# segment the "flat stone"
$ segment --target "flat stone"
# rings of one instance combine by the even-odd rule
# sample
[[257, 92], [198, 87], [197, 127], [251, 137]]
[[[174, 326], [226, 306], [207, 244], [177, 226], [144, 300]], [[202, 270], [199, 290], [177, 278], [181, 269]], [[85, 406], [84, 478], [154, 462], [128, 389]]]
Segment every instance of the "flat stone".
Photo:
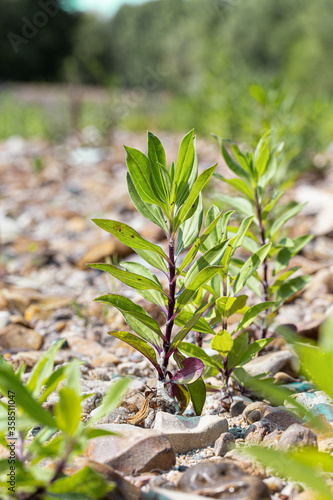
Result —
[[43, 337], [39, 333], [34, 330], [19, 324], [11, 324], [6, 327], [0, 331], [0, 346], [8, 349], [13, 348], [25, 349], [32, 350], [39, 350], [43, 343]]
[[290, 375], [293, 376], [297, 375], [299, 368], [299, 361], [296, 355], [292, 352], [286, 349], [282, 349], [284, 350], [277, 351], [260, 356], [252, 360], [243, 367], [249, 375], [256, 376], [263, 373], [267, 373], [271, 376], [275, 375], [276, 373], [284, 371]]
[[221, 434], [221, 436], [217, 439], [215, 443], [214, 452], [216, 456], [223, 456], [228, 452], [235, 447], [235, 439], [234, 435], [228, 432]]
[[202, 448], [213, 445], [221, 434], [228, 431], [228, 423], [226, 419], [217, 416], [209, 415], [205, 416], [187, 417], [174, 415], [161, 411], [157, 413], [154, 425], [154, 429], [163, 432], [169, 439], [176, 453], [185, 453], [193, 449]]
[[167, 437], [162, 433], [157, 430], [139, 428], [128, 424], [107, 424], [98, 426], [98, 428], [118, 433], [121, 436], [104, 436], [90, 440], [84, 455], [94, 461], [105, 464], [122, 473], [129, 475], [145, 472], [149, 472], [154, 469], [163, 470], [169, 470], [175, 463], [175, 453]]
[[294, 424], [290, 426], [283, 432], [278, 442], [278, 448], [289, 449], [303, 447], [313, 447], [317, 448], [317, 437], [315, 433], [311, 430], [299, 424]]
[[205, 496], [211, 498], [220, 498], [224, 500], [266, 500], [270, 499], [269, 491], [267, 487], [260, 478], [247, 475], [236, 465], [226, 460], [226, 461], [219, 463], [206, 462], [200, 463], [184, 472], [184, 473], [178, 484], [179, 489], [187, 493], [192, 492], [195, 494]]

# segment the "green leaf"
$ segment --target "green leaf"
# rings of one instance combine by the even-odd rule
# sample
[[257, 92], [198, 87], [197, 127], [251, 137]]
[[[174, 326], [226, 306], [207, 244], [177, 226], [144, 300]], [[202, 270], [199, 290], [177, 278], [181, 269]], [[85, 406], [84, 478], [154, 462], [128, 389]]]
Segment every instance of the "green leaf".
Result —
[[287, 267], [291, 258], [302, 250], [302, 249], [306, 245], [313, 239], [313, 235], [306, 235], [308, 236], [303, 236], [295, 238], [296, 239], [291, 240], [292, 245], [291, 248], [282, 248], [277, 254], [275, 266], [273, 274], [276, 274]]
[[93, 416], [89, 417], [88, 424], [90, 426], [105, 416], [109, 414], [118, 406], [122, 399], [127, 389], [131, 379], [127, 377], [128, 378], [119, 378], [113, 382], [104, 396], [101, 403], [97, 408]]
[[228, 245], [229, 240], [225, 240], [209, 250], [202, 255], [191, 267], [187, 272], [184, 283], [185, 288], [191, 280], [203, 269], [211, 265], [217, 265], [219, 264]]
[[302, 276], [291, 279], [280, 286], [276, 293], [276, 302], [273, 308], [274, 312], [276, 310], [288, 299], [303, 288], [312, 278], [309, 276]]
[[165, 167], [166, 167], [166, 156], [164, 148], [160, 140], [153, 133], [149, 132], [148, 133], [148, 157], [150, 161], [155, 163], [159, 163]]
[[[174, 322], [178, 326], [184, 326], [192, 317], [194, 313], [195, 312], [191, 309], [192, 310], [186, 310], [186, 306], [185, 306], [176, 317]], [[205, 319], [201, 317], [198, 320], [193, 328], [193, 330], [197, 332], [209, 334], [213, 334], [215, 333], [211, 326], [209, 324]]]
[[182, 194], [188, 182], [193, 166], [195, 157], [194, 138], [194, 130], [191, 130], [182, 140], [179, 150], [177, 162], [175, 170], [171, 199], [170, 202], [174, 206], [177, 200]]
[[124, 146], [127, 153], [126, 160], [127, 165], [132, 179], [138, 193], [140, 197], [144, 202], [149, 203], [160, 205], [161, 202], [154, 193], [151, 187], [150, 176], [150, 163], [148, 158], [141, 152], [133, 148]]
[[203, 303], [195, 312], [192, 317], [186, 324], [176, 335], [172, 342], [171, 347], [171, 352], [173, 352], [178, 346], [197, 322], [200, 318], [209, 305], [209, 303]]
[[18, 377], [14, 374], [13, 370], [8, 369], [4, 364], [9, 364], [4, 361], [0, 363], [0, 389], [2, 393], [8, 395], [8, 391], [11, 391], [15, 393], [16, 406], [22, 410], [36, 422], [54, 428], [56, 427], [55, 421], [49, 412], [45, 411], [35, 400], [21, 382]]
[[258, 268], [262, 263], [266, 257], [271, 247], [271, 242], [262, 247], [254, 254], [247, 260], [237, 275], [234, 282], [233, 286], [233, 290], [234, 294], [239, 293], [246, 283], [246, 282], [253, 274]]
[[[244, 179], [248, 182], [250, 181], [250, 177], [248, 173], [230, 156], [225, 147], [223, 143], [222, 145], [222, 154], [225, 161], [228, 166], [232, 172], [234, 172], [238, 177], [242, 177]], [[227, 142], [229, 141], [225, 141], [223, 142]]]
[[183, 205], [178, 211], [175, 218], [174, 223], [173, 231], [176, 232], [180, 225], [189, 217], [189, 213], [193, 207], [200, 193], [209, 180], [213, 174], [216, 168], [217, 164], [205, 170], [199, 176], [196, 180], [193, 186], [187, 199]]
[[286, 271], [279, 276], [277, 278], [274, 282], [274, 284], [269, 287], [269, 295], [272, 296], [288, 278], [298, 270], [300, 269], [299, 265], [294, 267]]
[[224, 329], [214, 336], [211, 343], [211, 348], [217, 351], [224, 357], [228, 356], [233, 346], [234, 342], [230, 334], [227, 330]]
[[218, 195], [220, 200], [229, 207], [231, 206], [241, 213], [242, 213], [247, 216], [253, 216], [255, 212], [252, 203], [248, 200], [243, 198], [219, 193]]
[[158, 206], [146, 203], [140, 197], [137, 191], [133, 181], [128, 171], [127, 174], [127, 179], [128, 191], [131, 198], [137, 210], [147, 219], [151, 221], [160, 227], [168, 234], [168, 229], [165, 221], [163, 215], [161, 208]]
[[193, 357], [199, 358], [200, 359], [204, 362], [205, 366], [220, 370], [221, 368], [218, 363], [214, 360], [212, 356], [210, 356], [200, 347], [194, 344], [185, 342], [183, 342], [178, 346], [179, 350], [188, 356]]
[[253, 216], [249, 216], [242, 221], [236, 235], [231, 242], [232, 245], [234, 249], [235, 250], [241, 246], [243, 244], [243, 240], [248, 231], [249, 228], [252, 222], [254, 217]]
[[250, 307], [244, 315], [242, 319], [237, 327], [234, 331], [233, 333], [246, 328], [258, 317], [260, 313], [266, 310], [274, 305], [274, 302], [270, 301], [267, 301]]
[[221, 297], [216, 301], [216, 305], [223, 317], [227, 318], [239, 310], [245, 307], [248, 296], [246, 295], [241, 295], [237, 297]]
[[121, 270], [117, 267], [110, 264], [99, 263], [87, 264], [93, 268], [108, 272], [113, 276], [122, 282], [130, 286], [135, 289], [142, 290], [149, 289], [160, 291], [158, 292], [162, 293], [167, 296], [162, 287], [155, 282], [142, 276], [126, 271]]
[[333, 355], [333, 334], [332, 336], [333, 329], [333, 316], [329, 316], [321, 327], [320, 329], [319, 342], [319, 346], [321, 350], [326, 351], [329, 353]]
[[269, 137], [270, 131], [267, 131], [261, 138], [258, 143], [253, 157], [253, 161], [257, 175], [258, 179], [264, 174], [267, 168], [270, 158], [269, 149], [270, 135]]
[[[127, 261], [124, 261], [120, 263], [126, 270], [130, 272], [135, 273], [148, 279], [154, 282], [160, 287], [162, 287], [157, 277], [148, 269], [143, 265], [139, 263]], [[149, 291], [147, 290], [141, 290], [137, 292], [148, 300], [154, 303], [159, 306], [163, 310], [165, 308], [165, 304], [163, 295], [160, 291], [154, 290]]]
[[241, 366], [247, 363], [256, 356], [257, 353], [272, 342], [273, 338], [269, 338], [267, 339], [260, 339], [253, 342], [249, 347], [242, 357], [237, 359], [237, 366]]
[[239, 365], [239, 361], [240, 361], [246, 352], [248, 348], [249, 339], [248, 334], [247, 332], [243, 331], [234, 339], [234, 341], [232, 349], [229, 354], [228, 359], [228, 368], [230, 369], [235, 367]]
[[177, 310], [182, 309], [190, 300], [196, 293], [202, 285], [203, 285], [216, 274], [222, 269], [221, 266], [210, 266], [200, 271], [187, 286], [180, 294], [177, 298]]
[[[105, 497], [105, 495], [113, 489], [112, 484], [108, 483], [101, 475], [87, 466], [72, 475], [63, 477], [59, 479], [48, 487], [48, 491], [51, 495], [47, 498], [57, 498], [65, 500], [73, 499], [75, 498], [85, 500], [90, 498], [101, 499]], [[67, 496], [67, 494], [71, 494], [72, 492], [75, 496]]]
[[272, 240], [280, 228], [284, 226], [286, 222], [299, 213], [303, 208], [306, 204], [307, 203], [302, 203], [304, 204], [297, 204], [293, 206], [285, 212], [279, 217], [274, 221], [270, 229], [268, 236]]
[[66, 376], [67, 380], [66, 383], [66, 387], [68, 387], [78, 394], [81, 394], [81, 389], [80, 374], [81, 376], [80, 366], [84, 363], [78, 359], [73, 358], [67, 366], [66, 369]]
[[232, 179], [228, 179], [219, 174], [215, 173], [214, 176], [215, 177], [224, 182], [230, 185], [235, 189], [240, 192], [244, 195], [251, 200], [254, 200], [254, 197], [253, 192], [249, 186], [244, 180], [236, 178]]
[[162, 144], [156, 136], [149, 132], [148, 133], [148, 157], [150, 161], [151, 165], [151, 175], [152, 185], [157, 195], [163, 203], [168, 203], [171, 189], [171, 184], [168, 171], [166, 167], [166, 158], [164, 149]]
[[277, 202], [282, 196], [284, 193], [285, 192], [281, 191], [277, 193], [272, 199], [264, 208], [263, 212], [262, 213], [262, 219], [265, 220], [270, 212], [274, 207]]
[[190, 394], [191, 401], [196, 415], [201, 415], [205, 402], [206, 398], [206, 387], [204, 382], [202, 378], [200, 377], [199, 379], [192, 383], [186, 386]]
[[145, 250], [139, 249], [135, 249], [135, 252], [150, 265], [160, 270], [166, 274], [168, 274], [168, 268], [164, 259], [158, 254], [152, 251]]
[[59, 383], [65, 378], [67, 366], [62, 366], [57, 369], [57, 370], [53, 372], [45, 382], [46, 386], [43, 392], [39, 398], [38, 401], [39, 405], [40, 404], [44, 403], [49, 395], [54, 391], [55, 391]]
[[147, 333], [151, 335], [148, 338], [152, 343], [158, 346], [160, 342], [159, 338], [163, 338], [163, 335], [157, 322], [140, 306], [136, 304], [129, 299], [120, 295], [112, 294], [102, 296], [93, 300], [100, 302], [108, 304], [117, 308], [122, 314], [129, 315], [135, 318], [148, 327]]
[[54, 360], [57, 352], [61, 348], [65, 341], [65, 339], [59, 339], [45, 352], [36, 364], [31, 372], [26, 385], [27, 390], [35, 397], [38, 396], [42, 387], [45, 383], [46, 379], [49, 378], [52, 373], [54, 365]]
[[200, 193], [198, 206], [193, 216], [188, 219], [180, 226], [178, 234], [177, 242], [176, 255], [178, 256], [182, 250], [190, 246], [197, 238], [200, 232], [202, 224], [203, 212], [202, 200], [202, 196]]
[[54, 407], [55, 420], [59, 429], [70, 436], [74, 435], [78, 427], [80, 422], [81, 412], [81, 401], [79, 395], [72, 389], [68, 387], [64, 387], [59, 390], [59, 400]]
[[145, 250], [152, 251], [158, 254], [162, 257], [168, 262], [168, 258], [163, 251], [159, 246], [149, 242], [140, 236], [134, 229], [127, 225], [123, 223], [112, 220], [102, 219], [93, 219], [94, 223], [101, 228], [112, 234], [120, 241], [124, 244], [134, 249], [140, 249]]
[[[201, 246], [203, 249], [203, 244], [205, 241], [214, 230], [219, 221], [223, 214], [222, 211], [209, 225], [200, 237], [194, 244], [188, 252], [181, 265], [178, 272], [180, 273], [188, 264], [192, 262]], [[210, 247], [206, 249], [208, 250], [210, 248]], [[230, 212], [230, 214], [232, 213], [234, 212]], [[225, 213], [223, 217], [226, 215]], [[213, 246], [215, 245], [210, 245]]]
[[128, 332], [122, 331], [110, 331], [109, 334], [121, 340], [129, 345], [134, 348], [146, 357], [152, 364], [156, 369], [158, 365], [156, 358], [155, 350], [147, 344], [147, 342], [136, 336]]

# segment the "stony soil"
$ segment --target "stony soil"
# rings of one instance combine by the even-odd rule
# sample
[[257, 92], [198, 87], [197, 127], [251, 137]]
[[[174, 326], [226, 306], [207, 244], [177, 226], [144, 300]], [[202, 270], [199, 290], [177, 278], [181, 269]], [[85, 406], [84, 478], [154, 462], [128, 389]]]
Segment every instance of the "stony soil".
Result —
[[[134, 376], [123, 405], [101, 423], [108, 424], [124, 424], [143, 404], [145, 389], [155, 387], [154, 373], [145, 358], [121, 342], [108, 335], [107, 331], [127, 328], [117, 310], [107, 309], [92, 299], [105, 293], [120, 292], [144, 306], [143, 300], [127, 287], [122, 286], [108, 275], [86, 267], [85, 263], [111, 259], [117, 263], [123, 259], [138, 260], [133, 253], [90, 222], [96, 216], [127, 222], [149, 240], [163, 244], [163, 235], [153, 226], [136, 213], [127, 193], [123, 144], [145, 150], [145, 134], [119, 132], [112, 137], [111, 146], [96, 149], [72, 136], [65, 144], [56, 145], [14, 137], [0, 144], [0, 225], [1, 247], [0, 274], [0, 353], [17, 368], [24, 362], [29, 372], [44, 351], [57, 339], [65, 336], [67, 343], [56, 357], [56, 363], [61, 364], [75, 357], [82, 361], [82, 389], [84, 393], [95, 393], [83, 402], [84, 420], [95, 409], [114, 377], [121, 375]], [[299, 424], [288, 420], [285, 411], [269, 421], [272, 408], [262, 403], [247, 413], [247, 407], [256, 400], [235, 393], [235, 402], [230, 412], [222, 411], [218, 394], [208, 395], [202, 416], [227, 418], [229, 435], [200, 448], [176, 454], [175, 463], [167, 470], [151, 470], [137, 474], [138, 468], [125, 475], [132, 484], [147, 493], [151, 485], [172, 487], [192, 465], [217, 462], [230, 464], [228, 471], [211, 472], [229, 480], [239, 475], [250, 475], [248, 491], [237, 493], [230, 482], [223, 483], [230, 496], [214, 496], [214, 498], [268, 498], [286, 500], [294, 498], [299, 491], [297, 486], [280, 480], [231, 449], [244, 441], [258, 442], [264, 439], [280, 442], [288, 427]], [[277, 318], [277, 323], [293, 323], [303, 335], [316, 339], [320, 325], [333, 308], [333, 155], [329, 152], [316, 158], [318, 167], [301, 177], [287, 196], [308, 204], [289, 228], [292, 237], [312, 232], [316, 237], [292, 263], [301, 267], [299, 272], [311, 274], [313, 279], [302, 294], [289, 301]], [[280, 381], [296, 384], [294, 389], [302, 395], [317, 398], [312, 405], [325, 404], [330, 409], [330, 401], [324, 401], [322, 394], [315, 394], [313, 387], [295, 383], [301, 382], [293, 355], [277, 338], [259, 362], [268, 363], [272, 374]], [[199, 138], [197, 145], [200, 168], [208, 167], [220, 158], [215, 143]], [[160, 133], [170, 159], [175, 159], [180, 137]], [[322, 443], [322, 438], [303, 433], [304, 426], [283, 439], [292, 442], [298, 432], [298, 442]], [[154, 410], [142, 426], [153, 426]], [[221, 188], [220, 182], [206, 194], [210, 197]], [[138, 498], [137, 489], [123, 497]], [[213, 493], [196, 488], [197, 492], [212, 497]], [[264, 480], [265, 488], [252, 479], [258, 477]], [[46, 404], [51, 407], [55, 400], [52, 395]], [[224, 167], [220, 161], [219, 172], [226, 175]], [[195, 414], [190, 407], [185, 414], [189, 417]], [[319, 447], [331, 450], [329, 442]], [[159, 320], [158, 310], [150, 311]], [[242, 469], [235, 473], [234, 465], [239, 465]], [[326, 410], [328, 422], [332, 410]]]

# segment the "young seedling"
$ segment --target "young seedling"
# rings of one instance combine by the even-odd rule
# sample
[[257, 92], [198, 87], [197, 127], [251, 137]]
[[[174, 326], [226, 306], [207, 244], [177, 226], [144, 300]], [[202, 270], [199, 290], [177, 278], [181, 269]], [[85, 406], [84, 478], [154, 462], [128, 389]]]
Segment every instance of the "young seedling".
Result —
[[[247, 231], [243, 246], [253, 253], [257, 251], [260, 246], [272, 245], [262, 264], [260, 274], [255, 272], [247, 282], [248, 286], [264, 301], [274, 301], [274, 306], [265, 312], [261, 326], [261, 337], [265, 339], [269, 327], [278, 310], [287, 299], [302, 289], [309, 280], [309, 276], [290, 277], [300, 268], [296, 267], [288, 268], [290, 259], [302, 250], [305, 245], [312, 239], [312, 235], [300, 236], [292, 239], [288, 237], [281, 238], [281, 231], [289, 220], [300, 212], [304, 205], [293, 202], [287, 205], [281, 206], [278, 203], [284, 192], [275, 187], [274, 178], [278, 168], [278, 157], [282, 149], [283, 144], [272, 150], [269, 146], [270, 138], [269, 132], [266, 132], [259, 141], [254, 153], [243, 154], [237, 145], [218, 138], [224, 159], [229, 168], [237, 177], [228, 179], [219, 174], [215, 174], [219, 179], [228, 184], [241, 193], [242, 197], [223, 195], [219, 196], [222, 201], [235, 208], [241, 213], [254, 216], [252, 224], [253, 231]], [[235, 259], [232, 264], [236, 267], [241, 266], [242, 262]], [[233, 158], [226, 148], [227, 144], [231, 147]]]
[[[95, 413], [85, 424], [82, 420], [81, 402], [88, 396], [82, 396], [80, 384], [80, 362], [74, 360], [55, 369], [54, 364], [55, 356], [64, 343], [65, 339], [61, 339], [51, 346], [42, 356], [31, 372], [26, 383], [21, 382], [26, 367], [23, 365], [15, 372], [12, 366], [0, 356], [0, 389], [2, 396], [7, 398], [7, 405], [2, 401], [0, 405], [0, 444], [10, 451], [10, 456], [0, 460], [0, 495], [3, 500], [15, 498], [25, 500], [35, 500], [41, 498], [104, 498], [113, 488], [113, 484], [88, 466], [68, 477], [65, 471], [75, 457], [83, 454], [89, 440], [95, 437], [112, 435], [112, 432], [93, 427], [97, 421], [114, 410], [120, 402], [130, 381], [130, 378], [120, 378], [112, 384]], [[55, 391], [59, 398], [53, 409], [53, 414], [42, 406], [50, 395]], [[45, 459], [52, 460], [54, 467], [45, 467]]]
[[[126, 146], [128, 171], [127, 180], [129, 193], [136, 208], [145, 217], [164, 230], [167, 240], [167, 251], [141, 237], [134, 229], [123, 223], [111, 220], [95, 219], [95, 223], [129, 246], [149, 265], [163, 272], [167, 278], [168, 284], [165, 290], [155, 274], [143, 264], [123, 261], [122, 268], [103, 263], [89, 264], [93, 268], [109, 272], [113, 276], [136, 290], [147, 300], [157, 305], [166, 319], [163, 328], [140, 306], [120, 295], [108, 294], [94, 300], [112, 305], [122, 313], [126, 322], [136, 334], [123, 331], [114, 331], [109, 334], [126, 342], [144, 355], [157, 371], [157, 394], [172, 407], [169, 411], [179, 411], [177, 400], [184, 409], [191, 397], [196, 412], [200, 415], [205, 399], [205, 386], [201, 378], [204, 367], [203, 361], [195, 357], [184, 358], [178, 350], [179, 345], [200, 319], [202, 314], [211, 305], [207, 301], [198, 305], [194, 311], [189, 305], [203, 285], [222, 270], [219, 264], [227, 248], [228, 241], [219, 241], [197, 261], [193, 262], [201, 245], [216, 226], [222, 214], [218, 214], [199, 238], [203, 214], [201, 192], [215, 171], [216, 165], [206, 169], [199, 176], [193, 131], [190, 131], [181, 142], [177, 162], [167, 167], [165, 151], [159, 139], [148, 132], [148, 155]], [[172, 356], [180, 369], [171, 372], [170, 363]], [[178, 265], [179, 254], [184, 251], [188, 252], [182, 263]], [[175, 325], [180, 327], [175, 336]], [[186, 273], [185, 266], [190, 266]]]

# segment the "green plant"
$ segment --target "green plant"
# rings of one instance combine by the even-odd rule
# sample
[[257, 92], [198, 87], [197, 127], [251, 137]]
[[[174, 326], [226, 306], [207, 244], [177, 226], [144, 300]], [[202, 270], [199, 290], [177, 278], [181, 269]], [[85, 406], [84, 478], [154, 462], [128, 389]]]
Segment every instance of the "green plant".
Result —
[[[33, 369], [24, 385], [22, 381], [25, 368], [24, 364], [15, 372], [9, 363], [0, 356], [0, 388], [2, 395], [8, 398], [8, 403], [0, 402], [0, 444], [10, 451], [9, 457], [0, 460], [0, 490], [2, 499], [16, 498], [22, 500], [77, 498], [83, 500], [103, 498], [114, 486], [88, 466], [69, 476], [65, 475], [65, 469], [77, 455], [82, 454], [90, 438], [113, 434], [94, 427], [94, 423], [115, 408], [120, 401], [130, 379], [120, 379], [111, 385], [95, 415], [84, 424], [81, 420], [81, 402], [86, 396], [81, 395], [79, 362], [75, 360], [54, 370], [54, 360], [65, 339], [61, 339], [45, 352]], [[57, 391], [58, 399], [53, 408], [53, 414], [42, 407], [51, 393]], [[51, 461], [54, 467], [45, 467], [45, 461]]]
[[[205, 399], [205, 387], [201, 377], [204, 367], [202, 361], [195, 357], [184, 358], [178, 350], [179, 345], [201, 317], [202, 313], [211, 305], [206, 301], [198, 305], [194, 311], [191, 307], [191, 302], [204, 284], [221, 271], [221, 266], [215, 265], [220, 262], [228, 246], [228, 241], [219, 241], [199, 259], [193, 262], [201, 245], [213, 231], [222, 215], [220, 211], [199, 238], [203, 214], [201, 192], [215, 171], [216, 165], [205, 170], [199, 175], [192, 129], [183, 139], [180, 146], [177, 163], [172, 162], [171, 167], [167, 168], [165, 151], [159, 139], [151, 133], [148, 134], [148, 156], [133, 148], [126, 147], [128, 171], [127, 178], [129, 193], [136, 208], [143, 216], [164, 230], [168, 243], [167, 255], [161, 247], [144, 239], [133, 229], [126, 224], [111, 220], [95, 219], [96, 224], [112, 234], [123, 243], [129, 246], [150, 265], [162, 271], [167, 278], [168, 286], [165, 290], [156, 276], [144, 265], [132, 262], [122, 262], [124, 270], [109, 264], [88, 264], [93, 268], [109, 272], [113, 276], [136, 290], [146, 299], [159, 307], [165, 318], [165, 325], [163, 330], [144, 309], [127, 298], [114, 294], [105, 295], [95, 299], [119, 309], [128, 324], [136, 334], [122, 331], [109, 333], [135, 348], [147, 358], [156, 370], [158, 378], [157, 393], [178, 412], [178, 406], [173, 396], [186, 407], [190, 397], [197, 413], [201, 412]], [[172, 355], [178, 366], [178, 370], [172, 373], [168, 363]], [[184, 250], [188, 251], [182, 263], [178, 264], [179, 255]], [[173, 338], [175, 324], [181, 327]], [[186, 273], [184, 268], [190, 265]]]
[[[262, 447], [262, 446], [244, 447], [244, 452], [251, 455], [266, 466], [273, 468], [279, 475], [297, 482], [308, 489], [312, 490], [313, 498], [317, 500], [333, 500], [333, 492], [328, 481], [330, 476], [333, 472], [333, 458], [329, 453], [319, 452], [315, 449], [304, 449], [288, 451]], [[323, 390], [333, 400], [333, 384], [331, 374], [333, 363], [333, 343], [332, 339], [333, 317], [326, 321], [322, 327], [318, 346], [311, 344], [304, 339], [295, 341], [295, 338], [286, 327], [279, 327], [279, 333], [285, 336], [290, 341], [301, 362], [301, 373], [314, 383], [319, 390]], [[294, 407], [298, 414], [311, 421], [313, 426], [320, 432], [332, 432], [331, 427], [310, 410], [306, 409], [292, 397], [292, 392], [286, 389], [269, 384], [265, 380], [259, 381], [247, 376], [245, 383], [253, 391], [262, 397], [268, 398], [273, 404], [283, 405], [287, 402]]]
[[[204, 300], [205, 295], [209, 294], [207, 299], [212, 306], [205, 318], [207, 324], [198, 323], [192, 328], [199, 331], [197, 338], [197, 346], [183, 341], [179, 348], [184, 354], [197, 357], [203, 361], [206, 367], [204, 375], [209, 376], [220, 373], [222, 377], [222, 404], [229, 404], [231, 397], [229, 390], [229, 381], [236, 368], [246, 363], [271, 341], [271, 339], [264, 339], [256, 341], [249, 345], [249, 337], [245, 329], [258, 319], [259, 315], [273, 305], [273, 301], [265, 301], [250, 307], [246, 305], [248, 296], [241, 293], [246, 284], [263, 262], [271, 248], [271, 243], [266, 244], [250, 256], [247, 261], [242, 263], [240, 270], [232, 265], [236, 251], [240, 248], [251, 224], [253, 216], [246, 217], [237, 229], [227, 224], [234, 211], [228, 211], [220, 218], [212, 232], [202, 244], [200, 248], [202, 255], [199, 260], [205, 260], [207, 252], [211, 252], [219, 241], [227, 241], [228, 245], [219, 263], [221, 267], [219, 274], [213, 277], [198, 293], [195, 304], [192, 304], [192, 309]], [[211, 348], [219, 353], [210, 357], [202, 348], [203, 334], [208, 333], [215, 335], [211, 341]], [[228, 330], [228, 319], [235, 313], [242, 315], [242, 319], [230, 334]], [[219, 209], [213, 205], [208, 211], [205, 223], [207, 227], [219, 215]], [[221, 323], [221, 330], [216, 335], [213, 329]], [[229, 234], [234, 237], [228, 239]]]
[[[262, 263], [262, 274], [255, 272], [246, 283], [262, 300], [274, 302], [270, 310], [266, 310], [261, 327], [261, 337], [266, 337], [269, 326], [277, 311], [287, 299], [303, 288], [310, 278], [306, 276], [290, 277], [300, 268], [296, 267], [288, 268], [290, 259], [302, 250], [305, 245], [312, 239], [311, 235], [300, 236], [292, 239], [288, 237], [285, 231], [281, 239], [281, 232], [288, 221], [300, 212], [304, 205], [292, 202], [285, 206], [277, 204], [284, 192], [275, 185], [274, 178], [278, 169], [278, 156], [282, 149], [283, 143], [272, 149], [269, 148], [270, 137], [267, 131], [259, 141], [254, 152], [243, 154], [236, 144], [229, 143], [234, 156], [232, 158], [225, 146], [230, 142], [219, 139], [224, 159], [229, 168], [237, 177], [228, 179], [219, 174], [214, 174], [222, 181], [230, 185], [237, 191], [241, 193], [243, 197], [220, 195], [221, 200], [246, 215], [254, 215], [252, 225], [253, 231], [248, 230], [244, 239], [243, 246], [252, 253], [257, 252], [260, 246], [271, 245], [269, 250]], [[234, 259], [233, 266], [238, 267], [243, 265], [242, 261]]]

